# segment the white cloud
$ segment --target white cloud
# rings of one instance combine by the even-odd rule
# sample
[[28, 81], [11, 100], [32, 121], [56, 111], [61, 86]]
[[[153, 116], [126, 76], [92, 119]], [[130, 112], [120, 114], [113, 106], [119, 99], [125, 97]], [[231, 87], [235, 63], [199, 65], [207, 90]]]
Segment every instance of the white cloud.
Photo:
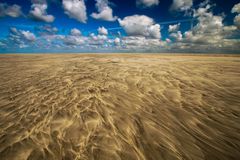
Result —
[[123, 19], [124, 20], [118, 19], [120, 25], [125, 31], [129, 36], [142, 36], [151, 38], [155, 38], [157, 39], [161, 38], [160, 27], [160, 25], [155, 23], [153, 19], [144, 15], [135, 15], [131, 16], [128, 16]]
[[8, 38], [5, 41], [5, 43], [9, 45], [5, 46], [5, 48], [12, 50], [13, 48], [13, 50], [17, 48], [26, 48], [31, 46], [32, 48], [37, 40], [37, 38], [34, 33], [31, 32], [26, 30], [18, 30], [17, 28], [11, 27], [10, 30]]
[[94, 41], [99, 41], [100, 40], [101, 41], [109, 39], [108, 38], [106, 35], [98, 35], [100, 34], [96, 35], [93, 33], [91, 33], [90, 36]]
[[232, 13], [240, 13], [240, 3], [239, 3], [235, 5], [234, 6], [232, 9]]
[[136, 2], [137, 6], [144, 7], [151, 7], [159, 4], [159, 0], [137, 0]]
[[169, 33], [178, 31], [180, 26], [180, 23], [173, 25], [169, 25], [168, 33], [169, 31]]
[[107, 40], [109, 38], [105, 35], [97, 35], [97, 40]]
[[10, 6], [11, 5], [9, 5], [5, 3], [0, 3], [0, 17], [9, 16], [14, 18], [18, 17], [22, 15], [21, 6], [15, 4]]
[[234, 24], [238, 27], [239, 30], [240, 28], [240, 14], [236, 16], [235, 16], [234, 20]]
[[29, 41], [35, 41], [36, 39], [35, 35], [31, 32], [29, 31], [20, 31], [24, 38]]
[[65, 13], [66, 14], [71, 18], [73, 18], [83, 23], [86, 23], [87, 17], [86, 8], [84, 0], [63, 0], [62, 3]]
[[13, 27], [11, 27], [10, 30], [10, 39], [18, 43], [19, 42], [23, 42], [25, 40], [30, 41], [34, 41], [36, 40], [36, 36], [32, 32], [23, 30], [18, 30], [17, 28]]
[[170, 36], [171, 37], [178, 41], [181, 41], [183, 37], [181, 31], [177, 31], [176, 33], [171, 33]]
[[143, 42], [147, 39], [144, 37], [129, 36], [125, 37], [122, 39], [122, 41], [126, 48], [137, 48], [146, 46], [147, 45]]
[[79, 45], [83, 45], [86, 41], [87, 40], [86, 37], [74, 36], [66, 36], [64, 39], [64, 43], [68, 45], [73, 45], [71, 46]]
[[47, 11], [48, 6], [45, 0], [41, 0], [37, 1], [38, 0], [32, 0], [31, 11], [30, 9], [29, 15], [31, 18], [37, 20], [46, 22], [50, 23], [48, 22], [53, 22], [55, 18], [53, 15], [48, 15], [46, 9]]
[[100, 47], [104, 45], [105, 44], [107, 44], [108, 40], [109, 40], [107, 35], [99, 35], [101, 34], [96, 35], [93, 33], [91, 33], [89, 38], [88, 45], [91, 46], [93, 45], [96, 46]]
[[58, 28], [54, 27], [53, 27], [50, 25], [43, 25], [45, 26], [40, 26], [36, 28], [40, 33], [41, 34], [56, 34], [58, 32]]
[[99, 13], [92, 13], [91, 16], [92, 17], [96, 19], [98, 19], [108, 21], [115, 21], [117, 18], [117, 16], [113, 16], [113, 12], [112, 8], [109, 7], [108, 2], [109, 4], [108, 0], [96, 0], [96, 7]]
[[99, 27], [98, 30], [98, 34], [101, 35], [108, 35], [108, 30], [104, 27]]
[[236, 15], [234, 19], [234, 23], [238, 28], [239, 30], [240, 28], [240, 3], [239, 3], [235, 5], [234, 6], [232, 9], [232, 13], [238, 13], [238, 15]]
[[146, 32], [147, 30], [146, 36], [152, 38], [160, 39], [161, 37], [160, 29], [160, 25], [159, 24], [155, 24], [153, 25], [152, 25], [148, 27], [147, 26]]
[[[112, 31], [114, 34], [108, 35], [108, 29], [99, 26], [97, 35], [93, 34], [93, 33], [88, 36], [81, 35], [81, 31], [76, 28], [71, 29], [69, 35], [61, 35], [57, 28], [54, 28], [49, 25], [45, 25], [40, 29], [34, 32], [19, 30], [15, 28], [10, 28], [10, 34], [7, 40], [0, 40], [0, 45], [6, 49], [9, 45], [5, 46], [1, 44], [12, 44], [10, 49], [23, 48], [28, 48], [45, 49], [51, 48], [58, 49], [62, 51], [65, 49], [69, 49], [68, 51], [98, 51], [100, 52], [107, 51], [142, 52], [214, 52], [218, 53], [239, 51], [240, 40], [238, 39], [239, 33], [237, 29], [237, 23], [240, 20], [235, 20], [235, 25], [230, 25], [228, 26], [223, 23], [224, 19], [224, 15], [215, 15], [212, 9], [212, 6], [207, 3], [201, 4], [199, 8], [193, 10], [193, 17], [196, 21], [195, 25], [190, 29], [184, 33], [179, 30], [180, 24], [170, 25], [168, 29], [169, 33], [169, 37], [166, 37], [165, 41], [160, 40], [161, 36], [160, 31], [160, 25], [155, 23], [153, 19], [144, 15], [137, 15], [129, 16], [119, 20], [120, 26], [124, 29], [127, 34], [127, 36], [122, 35], [119, 33]], [[238, 14], [235, 19], [239, 18]]]
[[72, 30], [71, 28], [70, 34], [73, 36], [81, 36], [81, 31], [75, 28], [73, 28]]
[[141, 51], [139, 52], [146, 51], [157, 52], [162, 48], [166, 46], [166, 42], [162, 41], [158, 39], [149, 39], [144, 37], [128, 36], [122, 38], [122, 43], [123, 47], [127, 49], [128, 50], [136, 52]]
[[170, 8], [170, 10], [177, 11], [184, 11], [188, 10], [192, 7], [193, 3], [193, 0], [173, 0], [173, 2]]
[[121, 39], [120, 41], [120, 37], [119, 39], [118, 37], [114, 39], [114, 44], [116, 45], [120, 45]]
[[174, 38], [175, 42], [171, 43], [170, 51], [171, 49], [174, 53], [174, 51], [193, 52], [227, 52], [236, 51], [237, 49], [236, 47], [240, 42], [235, 36], [236, 36], [237, 27], [233, 25], [231, 26], [227, 26], [223, 25], [224, 15], [213, 15], [215, 14], [209, 9], [213, 7], [207, 3], [206, 3], [199, 6], [201, 7], [195, 10], [194, 11], [193, 17], [197, 19], [198, 23], [192, 28], [183, 35], [180, 31], [171, 33], [170, 37]]
[[[209, 33], [214, 33], [214, 34], [219, 32], [219, 30], [221, 30], [223, 26], [223, 17], [221, 16], [217, 16], [213, 15], [213, 13], [207, 10], [209, 9], [208, 6], [205, 9], [201, 8], [200, 8], [196, 11], [194, 16], [197, 17], [197, 18], [199, 22], [194, 28], [194, 32], [199, 33], [199, 34], [206, 33], [211, 34]], [[201, 11], [205, 10], [204, 11], [204, 12]]]

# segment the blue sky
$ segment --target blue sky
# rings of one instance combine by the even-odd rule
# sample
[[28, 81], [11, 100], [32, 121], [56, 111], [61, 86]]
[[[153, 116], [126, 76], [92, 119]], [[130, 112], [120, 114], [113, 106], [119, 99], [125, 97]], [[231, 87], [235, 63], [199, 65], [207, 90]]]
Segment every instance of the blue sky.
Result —
[[164, 52], [183, 52], [200, 53], [204, 52], [215, 53], [240, 53], [240, 14], [240, 4], [239, 0], [84, 0], [2, 0], [0, 3], [0, 53], [37, 52], [41, 52], [45, 53], [54, 52], [155, 52], [159, 53]]

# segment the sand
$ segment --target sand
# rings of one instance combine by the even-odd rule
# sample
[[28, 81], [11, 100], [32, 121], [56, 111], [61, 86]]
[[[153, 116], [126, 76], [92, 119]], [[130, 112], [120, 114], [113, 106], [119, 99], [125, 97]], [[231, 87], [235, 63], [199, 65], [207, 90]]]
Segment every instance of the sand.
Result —
[[240, 56], [227, 55], [174, 55], [122, 54], [83, 54], [39, 55], [0, 55], [0, 160], [41, 160], [45, 159], [54, 160], [106, 160], [184, 160], [239, 160], [240, 156]]

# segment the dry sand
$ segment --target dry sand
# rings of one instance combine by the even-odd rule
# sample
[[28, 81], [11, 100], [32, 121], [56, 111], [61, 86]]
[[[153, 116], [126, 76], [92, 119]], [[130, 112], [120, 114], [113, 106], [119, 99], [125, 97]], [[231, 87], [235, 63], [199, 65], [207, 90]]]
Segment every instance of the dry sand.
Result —
[[100, 159], [119, 160], [170, 160], [174, 159], [195, 160], [217, 160], [240, 160], [240, 57], [219, 55], [210, 56], [202, 55], [139, 55], [135, 54], [117, 55], [100, 54], [96, 55], [66, 55], [0, 55], [0, 160], [41, 160], [45, 159], [54, 160], [69, 160], [76, 159], [83, 160]]

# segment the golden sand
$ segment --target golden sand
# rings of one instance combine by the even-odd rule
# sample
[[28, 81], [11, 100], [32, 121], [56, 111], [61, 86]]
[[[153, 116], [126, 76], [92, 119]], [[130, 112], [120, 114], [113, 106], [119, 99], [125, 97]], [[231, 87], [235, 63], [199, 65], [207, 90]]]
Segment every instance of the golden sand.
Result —
[[225, 160], [240, 160], [240, 57], [219, 55], [210, 56], [202, 55], [157, 55], [137, 54], [113, 55], [101, 54], [97, 55], [89, 54], [69, 55], [0, 55], [0, 160], [7, 160], [71, 160], [75, 159], [84, 160], [108, 160], [182, 160]]

